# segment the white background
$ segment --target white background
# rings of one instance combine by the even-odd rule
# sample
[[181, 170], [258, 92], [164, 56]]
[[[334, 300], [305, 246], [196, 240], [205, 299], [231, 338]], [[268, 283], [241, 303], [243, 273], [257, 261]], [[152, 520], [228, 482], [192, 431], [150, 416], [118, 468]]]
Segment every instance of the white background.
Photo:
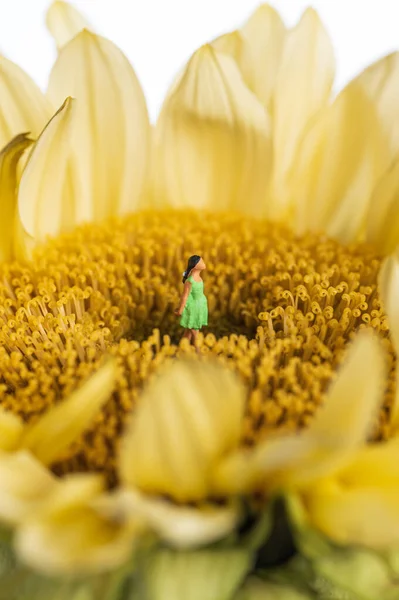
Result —
[[[220, 34], [239, 27], [259, 4], [259, 0], [76, 0], [72, 3], [83, 12], [97, 32], [109, 37], [127, 54], [139, 77], [148, 101], [151, 117], [155, 118], [167, 89], [175, 74], [196, 48]], [[338, 66], [337, 87], [341, 87], [351, 77], [373, 60], [399, 47], [399, 0], [312, 0], [311, 4], [317, 9], [332, 37], [336, 50]], [[55, 55], [54, 45], [44, 25], [45, 12], [50, 0], [0, 0], [0, 51], [25, 69], [44, 90]], [[279, 10], [288, 25], [293, 25], [310, 2], [305, 0], [271, 0], [271, 4]]]

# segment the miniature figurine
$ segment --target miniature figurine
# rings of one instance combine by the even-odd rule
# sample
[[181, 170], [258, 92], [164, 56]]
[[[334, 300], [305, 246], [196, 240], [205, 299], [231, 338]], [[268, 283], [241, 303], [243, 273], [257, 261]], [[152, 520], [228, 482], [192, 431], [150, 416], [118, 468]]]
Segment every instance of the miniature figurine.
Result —
[[194, 255], [189, 258], [187, 268], [183, 274], [183, 279], [184, 289], [179, 308], [174, 311], [177, 316], [181, 316], [180, 325], [185, 328], [183, 338], [187, 338], [195, 347], [198, 354], [199, 351], [196, 343], [198, 331], [208, 324], [208, 306], [206, 297], [204, 294], [204, 285], [200, 272], [207, 268], [203, 260], [199, 255]]

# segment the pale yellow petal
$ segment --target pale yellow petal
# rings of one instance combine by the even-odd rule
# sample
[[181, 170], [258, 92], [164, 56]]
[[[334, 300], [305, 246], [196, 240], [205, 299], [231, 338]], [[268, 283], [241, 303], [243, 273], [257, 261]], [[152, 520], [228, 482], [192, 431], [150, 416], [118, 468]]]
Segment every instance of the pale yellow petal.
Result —
[[194, 507], [176, 505], [164, 499], [152, 498], [134, 490], [127, 490], [119, 493], [115, 501], [122, 506], [124, 511], [135, 519], [140, 518], [164, 541], [176, 548], [185, 548], [196, 547], [214, 542], [225, 537], [235, 529], [240, 517], [240, 511], [237, 502], [224, 505], [201, 505]]
[[366, 487], [350, 488], [334, 480], [328, 480], [323, 483], [319, 483], [305, 495], [305, 503], [312, 524], [330, 538], [341, 544], [359, 544], [382, 549], [397, 546], [399, 542], [399, 487]]
[[121, 478], [126, 483], [144, 492], [171, 496], [178, 501], [203, 500], [211, 492], [209, 479], [211, 467], [220, 457], [239, 443], [245, 396], [242, 386], [230, 371], [213, 364], [178, 361], [168, 371], [151, 382], [142, 395], [130, 427], [126, 433], [121, 452], [120, 467]]
[[240, 68], [243, 77], [245, 81], [244, 73], [242, 72], [241, 63], [243, 61], [244, 47], [244, 40], [242, 35], [240, 31], [237, 30], [220, 36], [211, 42], [212, 46], [218, 53], [223, 53], [228, 55], [232, 57]]
[[371, 196], [377, 181], [386, 165], [387, 151], [386, 139], [381, 130], [375, 106], [359, 85], [352, 83], [344, 89], [331, 106], [321, 113], [307, 133], [299, 147], [295, 164], [291, 172], [290, 181], [291, 190], [296, 203], [297, 223], [298, 234], [307, 231], [323, 231], [344, 243], [350, 242], [357, 239], [364, 233]]
[[[385, 259], [380, 271], [379, 280], [379, 291], [383, 304], [384, 308], [389, 320], [390, 334], [397, 354], [399, 351], [399, 304], [398, 300], [399, 296], [399, 254], [398, 250], [393, 254]], [[397, 380], [394, 403], [391, 409], [391, 423], [394, 430], [399, 429], [399, 373], [397, 369], [396, 376]]]
[[130, 557], [134, 547], [134, 543], [142, 531], [141, 525], [132, 522], [128, 525], [106, 518], [93, 509], [92, 504], [103, 489], [101, 478], [95, 476], [75, 475], [64, 480], [37, 513], [22, 523], [16, 534], [15, 545], [18, 555], [24, 562], [38, 571], [53, 575], [90, 573], [113, 569], [121, 565]]
[[32, 142], [25, 134], [21, 134], [13, 139], [0, 153], [0, 211], [1, 215], [0, 224], [0, 261], [9, 260], [14, 257], [14, 241], [13, 232], [17, 214], [17, 171], [19, 159]]
[[286, 29], [282, 20], [277, 11], [271, 6], [267, 4], [262, 4], [256, 10], [241, 30], [224, 35], [215, 40], [212, 44], [217, 51], [229, 54], [236, 60], [246, 84], [256, 95], [269, 112], [273, 113], [272, 100], [276, 80], [282, 57], [286, 33]]
[[319, 410], [310, 426], [298, 436], [284, 436], [268, 439], [252, 451], [239, 451], [228, 456], [220, 462], [214, 472], [215, 484], [220, 491], [235, 493], [253, 490], [259, 488], [276, 490], [297, 486], [301, 486], [335, 471], [351, 460], [354, 452], [365, 443], [373, 425], [381, 405], [385, 384], [386, 367], [384, 354], [377, 338], [368, 331], [358, 334], [335, 380], [328, 391], [324, 406]]
[[116, 369], [114, 361], [109, 361], [93, 375], [79, 388], [68, 397], [46, 413], [33, 425], [28, 428], [22, 440], [23, 446], [31, 451], [43, 464], [52, 464], [83, 431], [89, 427], [103, 405], [110, 397], [115, 385]]
[[399, 52], [393, 52], [393, 53], [377, 61], [367, 68], [355, 79], [363, 88], [369, 96], [376, 104], [381, 122], [385, 133], [389, 140], [392, 154], [396, 154], [399, 150], [399, 114], [397, 108], [397, 100], [399, 96]]
[[0, 453], [0, 521], [9, 524], [18, 524], [37, 511], [40, 506], [57, 485], [57, 480], [41, 463], [28, 452], [21, 451], [16, 453]]
[[372, 195], [367, 217], [366, 241], [370, 242], [375, 245], [378, 251], [385, 255], [393, 252], [399, 243], [399, 157], [396, 157], [395, 161], [379, 180]]
[[50, 76], [48, 95], [58, 106], [70, 95], [76, 98], [76, 115], [74, 119], [72, 141], [74, 152], [74, 166], [80, 182], [79, 195], [80, 219], [99, 221], [109, 216], [123, 214], [134, 211], [143, 197], [147, 183], [150, 143], [150, 125], [144, 95], [134, 71], [121, 51], [109, 41], [85, 30], [80, 33], [62, 49]]
[[156, 202], [161, 205], [165, 204], [177, 207], [211, 208], [216, 210], [237, 209], [254, 214], [263, 214], [267, 211], [266, 200], [266, 190], [270, 169], [270, 137], [268, 117], [260, 102], [247, 88], [234, 61], [227, 55], [215, 52], [211, 46], [204, 46], [195, 53], [164, 105], [156, 127]]
[[71, 169], [71, 135], [75, 101], [68, 98], [46, 127], [36, 143], [31, 153], [20, 182], [18, 197], [19, 216], [22, 227], [28, 235], [38, 242], [43, 240], [48, 235], [56, 235], [60, 232], [70, 229], [76, 224], [79, 200], [75, 195], [77, 191]]
[[12, 140], [16, 135], [23, 133], [31, 133], [33, 137], [37, 136], [50, 118], [53, 111], [51, 105], [44, 95], [30, 77], [16, 65], [4, 57], [0, 57], [0, 96], [1, 100], [0, 109], [0, 149]]
[[285, 188], [287, 174], [295, 157], [299, 142], [305, 129], [316, 114], [328, 104], [335, 72], [335, 63], [331, 41], [316, 12], [312, 9], [307, 9], [299, 23], [286, 37], [283, 55], [279, 69], [273, 97], [274, 115], [273, 127], [274, 141], [274, 175], [275, 215], [280, 216], [284, 214], [288, 200]]
[[245, 48], [243, 60], [240, 65], [246, 82], [249, 87], [258, 97], [269, 111], [274, 115], [273, 98], [277, 77], [281, 64], [286, 36], [286, 28], [278, 12], [271, 6], [267, 4], [261, 4], [241, 30]]
[[13, 251], [14, 257], [18, 260], [23, 261], [30, 261], [32, 257], [37, 244], [36, 240], [26, 232], [21, 222], [20, 217], [18, 213], [14, 223], [13, 240]]
[[60, 48], [66, 44], [82, 30], [85, 28], [89, 28], [88, 22], [78, 10], [68, 2], [60, 0], [57, 0], [52, 3], [47, 12], [46, 19], [46, 24], [56, 43], [58, 48]]

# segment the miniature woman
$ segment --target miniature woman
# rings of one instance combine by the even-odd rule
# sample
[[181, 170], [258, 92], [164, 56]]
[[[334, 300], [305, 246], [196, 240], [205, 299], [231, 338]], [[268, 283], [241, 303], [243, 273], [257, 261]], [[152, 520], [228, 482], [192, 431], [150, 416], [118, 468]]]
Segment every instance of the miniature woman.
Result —
[[208, 306], [206, 297], [204, 294], [204, 284], [200, 274], [207, 267], [201, 257], [195, 254], [189, 258], [187, 268], [183, 274], [183, 279], [184, 289], [179, 308], [174, 311], [176, 315], [181, 316], [180, 325], [185, 328], [183, 338], [187, 338], [196, 348], [198, 353], [199, 351], [196, 345], [198, 331], [204, 326], [208, 325]]

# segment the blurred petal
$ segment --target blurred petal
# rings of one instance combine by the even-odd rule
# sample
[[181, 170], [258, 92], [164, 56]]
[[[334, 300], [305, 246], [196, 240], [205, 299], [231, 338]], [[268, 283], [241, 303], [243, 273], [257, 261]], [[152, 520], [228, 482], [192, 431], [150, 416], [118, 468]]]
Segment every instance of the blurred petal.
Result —
[[240, 512], [237, 503], [232, 503], [224, 506], [210, 505], [191, 507], [176, 505], [166, 500], [149, 497], [134, 490], [129, 490], [119, 494], [119, 500], [123, 505], [125, 510], [135, 518], [141, 517], [163, 540], [174, 547], [182, 549], [208, 544], [225, 537], [235, 529], [240, 516]]
[[367, 223], [366, 240], [375, 245], [378, 251], [385, 255], [392, 253], [399, 244], [399, 157], [397, 157], [394, 162], [378, 182], [371, 199], [369, 210], [367, 216]]
[[19, 446], [24, 427], [22, 420], [18, 417], [10, 412], [0, 408], [0, 451], [4, 451], [8, 452], [17, 449]]
[[1, 214], [0, 225], [0, 261], [9, 260], [14, 257], [14, 229], [17, 213], [17, 173], [18, 163], [22, 155], [25, 151], [33, 142], [25, 134], [20, 134], [13, 139], [0, 153], [0, 210]]
[[34, 424], [27, 429], [22, 442], [23, 446], [28, 449], [44, 464], [50, 464], [60, 457], [64, 451], [84, 430], [88, 428], [104, 403], [110, 398], [115, 385], [115, 365], [113, 361], [109, 361], [93, 375], [79, 388], [68, 397], [46, 413]]
[[214, 462], [239, 443], [241, 422], [244, 408], [245, 393], [240, 383], [230, 371], [212, 364], [178, 361], [161, 376], [152, 381], [142, 395], [130, 427], [126, 433], [120, 456], [120, 474], [124, 483], [147, 493], [164, 494], [180, 502], [205, 499], [210, 492], [209, 485], [210, 470]]
[[224, 35], [215, 40], [212, 44], [217, 51], [223, 52], [231, 55], [237, 62], [245, 82], [252, 92], [254, 92], [265, 107], [272, 113], [271, 101], [283, 51], [286, 29], [282, 20], [277, 11], [271, 6], [267, 4], [260, 5], [240, 31]]
[[[214, 474], [219, 490], [230, 493], [248, 491], [258, 488], [276, 489], [302, 485], [335, 471], [351, 459], [353, 452], [365, 443], [380, 407], [385, 383], [385, 363], [383, 354], [379, 341], [369, 332], [363, 332], [358, 335], [326, 397], [325, 404], [317, 413], [309, 427], [298, 436], [282, 436], [267, 440], [253, 451], [239, 451], [233, 454], [220, 463]], [[367, 377], [363, 376], [367, 368]]]
[[46, 127], [36, 143], [30, 156], [22, 176], [19, 188], [18, 201], [21, 224], [26, 233], [37, 241], [42, 240], [48, 235], [56, 235], [60, 232], [70, 229], [76, 224], [78, 217], [77, 213], [79, 204], [74, 197], [74, 183], [71, 168], [71, 128], [74, 109], [74, 100], [68, 98]]
[[328, 103], [335, 73], [335, 64], [332, 45], [328, 35], [314, 9], [307, 9], [297, 26], [287, 34], [281, 65], [279, 69], [273, 98], [275, 170], [274, 192], [276, 196], [276, 216], [280, 216], [286, 207], [285, 186], [285, 179], [294, 159], [301, 136], [312, 118]]
[[36, 570], [50, 574], [74, 574], [110, 570], [120, 565], [128, 559], [132, 553], [134, 539], [140, 530], [106, 519], [90, 506], [103, 489], [101, 478], [96, 476], [74, 475], [64, 480], [47, 500], [46, 504], [35, 514], [21, 525], [17, 532], [15, 542], [17, 553], [23, 561]]
[[342, 91], [331, 107], [322, 112], [304, 138], [299, 148], [295, 165], [291, 174], [290, 182], [297, 209], [297, 229], [300, 234], [307, 230], [322, 231], [344, 243], [352, 242], [363, 232], [372, 193], [377, 180], [386, 164], [387, 152], [386, 140], [381, 131], [375, 107], [360, 86], [352, 83]]
[[399, 152], [399, 114], [397, 108], [397, 100], [399, 96], [399, 52], [394, 52], [371, 65], [355, 79], [363, 88], [369, 96], [375, 102], [378, 111], [378, 115], [381, 120], [384, 132], [389, 140], [392, 154]]
[[395, 486], [399, 487], [399, 438], [393, 438], [387, 442], [383, 442], [366, 446], [356, 453], [355, 457], [339, 472], [339, 480], [345, 485], [353, 487], [363, 486], [387, 487]]
[[[380, 271], [379, 280], [379, 292], [383, 303], [384, 309], [388, 317], [390, 333], [396, 353], [399, 353], [399, 304], [398, 300], [399, 296], [399, 254], [397, 250], [394, 254], [385, 259]], [[391, 409], [391, 423], [394, 430], [399, 429], [399, 371], [396, 369], [396, 387], [394, 404]]]
[[47, 26], [57, 45], [58, 50], [67, 43], [82, 30], [89, 27], [88, 23], [78, 10], [67, 2], [61, 0], [57, 0], [52, 3], [47, 12], [46, 19]]
[[312, 524], [331, 539], [341, 544], [360, 544], [375, 548], [387, 548], [397, 546], [399, 542], [399, 487], [366, 487], [350, 488], [334, 480], [328, 480], [324, 483], [319, 483], [305, 495], [305, 502]]
[[11, 141], [13, 137], [24, 132], [31, 133], [33, 137], [37, 136], [50, 118], [53, 111], [49, 102], [31, 78], [19, 67], [4, 57], [0, 57], [0, 96], [1, 100], [0, 111], [0, 149]]
[[76, 115], [74, 119], [72, 142], [74, 150], [74, 167], [78, 175], [80, 185], [79, 192], [80, 216], [82, 220], [100, 221], [107, 217], [134, 211], [142, 199], [147, 183], [149, 160], [150, 125], [144, 96], [136, 75], [126, 58], [118, 48], [108, 40], [84, 30], [80, 33], [62, 49], [51, 73], [48, 93], [53, 102], [59, 105], [68, 95], [76, 98]]
[[21, 452], [8, 454], [0, 453], [0, 520], [8, 524], [15, 524], [19, 523], [37, 510], [41, 503], [45, 501], [48, 495], [57, 484], [57, 480], [40, 462], [27, 452]]
[[235, 63], [229, 56], [215, 52], [210, 46], [204, 46], [194, 54], [178, 84], [174, 84], [174, 91], [168, 95], [156, 127], [156, 144], [157, 202], [179, 207], [190, 206], [198, 208], [211, 207], [216, 210], [237, 209], [254, 214], [265, 214], [266, 189], [270, 167], [270, 139], [268, 119], [266, 112], [258, 100], [246, 87]]
[[[346, 453], [361, 446], [372, 432], [373, 425], [380, 409], [386, 382], [387, 371], [386, 358], [381, 343], [371, 330], [366, 330], [358, 333], [348, 352], [336, 379], [329, 388], [324, 406], [320, 408], [305, 434], [334, 449], [341, 449]], [[367, 377], [364, 376], [367, 369]]]

